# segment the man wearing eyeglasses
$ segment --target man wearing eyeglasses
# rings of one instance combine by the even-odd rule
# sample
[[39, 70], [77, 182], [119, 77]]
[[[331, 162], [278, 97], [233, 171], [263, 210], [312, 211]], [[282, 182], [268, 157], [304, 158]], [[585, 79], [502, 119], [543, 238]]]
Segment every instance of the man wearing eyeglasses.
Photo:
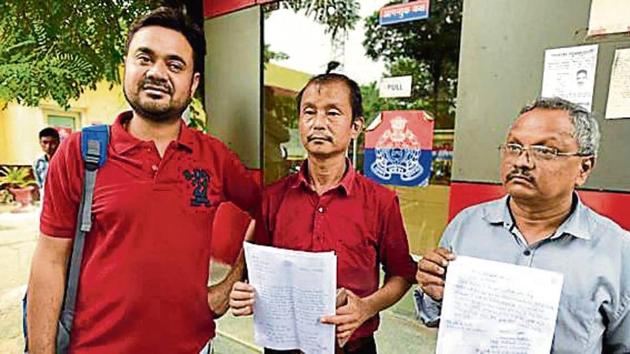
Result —
[[500, 199], [470, 207], [459, 213], [447, 227], [440, 242], [440, 247], [426, 254], [418, 264], [416, 278], [421, 290], [417, 295], [420, 318], [430, 327], [438, 324], [448, 262], [458, 255], [464, 255], [558, 272], [565, 275], [552, 347], [553, 353], [630, 353], [630, 233], [609, 219], [598, 214], [582, 203], [574, 190], [585, 183], [595, 164], [600, 137], [597, 122], [589, 112], [576, 104], [557, 98], [540, 98], [524, 107], [509, 131], [506, 142], [499, 147], [501, 158], [500, 176], [508, 195]]

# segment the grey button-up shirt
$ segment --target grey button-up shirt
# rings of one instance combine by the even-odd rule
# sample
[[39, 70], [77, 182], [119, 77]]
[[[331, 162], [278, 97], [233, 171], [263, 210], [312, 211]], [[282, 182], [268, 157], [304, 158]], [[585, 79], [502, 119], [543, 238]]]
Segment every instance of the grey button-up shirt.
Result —
[[[580, 202], [575, 194], [573, 211], [552, 236], [529, 246], [515, 224], [508, 206], [508, 197], [471, 207], [460, 212], [447, 227], [440, 242], [441, 247], [452, 249], [458, 255], [468, 256], [564, 273], [564, 281], [551, 353], [630, 353], [630, 233], [609, 219], [598, 214]], [[417, 298], [420, 317], [428, 325], [435, 324], [439, 321], [440, 304], [421, 292]]]

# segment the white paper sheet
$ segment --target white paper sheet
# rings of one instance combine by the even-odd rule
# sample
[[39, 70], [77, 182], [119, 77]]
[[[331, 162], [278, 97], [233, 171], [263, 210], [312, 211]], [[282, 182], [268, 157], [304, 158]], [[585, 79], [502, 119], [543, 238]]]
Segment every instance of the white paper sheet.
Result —
[[560, 97], [580, 105], [591, 111], [592, 107], [593, 94], [597, 61], [598, 45], [586, 45], [573, 47], [563, 48], [549, 49], [545, 51], [545, 56], [542, 91], [542, 96], [547, 97]]
[[538, 269], [462, 256], [458, 257], [448, 265], [436, 353], [441, 354], [477, 354], [481, 353], [522, 354], [546, 354], [550, 352], [555, 326], [563, 280], [563, 274]]
[[615, 51], [615, 56], [613, 62], [611, 73], [606, 111], [606, 119], [630, 118], [630, 48], [625, 49], [619, 49]]
[[630, 32], [630, 8], [630, 1], [624, 0], [592, 0], [591, 5], [588, 30], [588, 35], [601, 35], [615, 33]]
[[335, 353], [335, 325], [324, 324], [320, 322], [321, 317], [335, 314], [336, 287], [336, 257], [333, 252], [315, 253], [288, 250], [245, 243], [244, 248], [250, 284], [256, 289], [254, 313], [255, 341], [258, 345], [277, 350], [300, 349], [306, 354], [325, 353]]

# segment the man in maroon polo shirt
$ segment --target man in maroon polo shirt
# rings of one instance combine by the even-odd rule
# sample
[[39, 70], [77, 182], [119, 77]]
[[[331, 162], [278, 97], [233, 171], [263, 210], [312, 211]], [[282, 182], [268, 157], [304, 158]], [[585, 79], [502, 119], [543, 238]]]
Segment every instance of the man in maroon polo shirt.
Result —
[[[186, 127], [181, 118], [199, 83], [199, 72], [205, 52], [204, 33], [178, 10], [160, 8], [134, 22], [129, 32], [125, 62], [124, 94], [133, 110], [120, 114], [112, 126], [107, 161], [98, 171], [93, 202], [93, 227], [86, 237], [70, 351], [74, 353], [104, 354], [123, 353], [199, 353], [214, 335], [213, 317], [227, 311], [229, 292], [233, 283], [242, 277], [242, 259], [222, 283], [208, 289], [209, 266], [212, 222], [218, 205], [229, 200], [253, 216], [260, 207], [260, 192], [237, 157], [219, 140]], [[80, 134], [72, 134], [61, 146], [52, 161], [48, 174], [45, 203], [41, 217], [41, 235], [34, 254], [29, 285], [28, 327], [31, 353], [54, 353], [55, 333], [64, 290], [65, 277], [82, 189], [84, 168], [80, 150]]]
[[[338, 258], [337, 280], [339, 288], [346, 288], [349, 303], [338, 308], [336, 316], [322, 317], [322, 322], [337, 325], [337, 339], [342, 341], [349, 339], [342, 351], [346, 353], [377, 353], [373, 335], [379, 324], [378, 313], [396, 303], [407, 291], [414, 279], [415, 265], [409, 254], [407, 238], [400, 212], [398, 199], [394, 192], [371, 181], [356, 172], [346, 157], [350, 140], [358, 137], [364, 124], [360, 90], [355, 82], [341, 74], [324, 74], [312, 78], [298, 96], [299, 129], [302, 142], [308, 153], [308, 157], [297, 174], [289, 176], [270, 186], [264, 192], [263, 202], [262, 239], [257, 242], [282, 248], [317, 252], [334, 250]], [[230, 295], [230, 304], [234, 315], [251, 315], [255, 289], [249, 284], [236, 282]], [[383, 265], [386, 275], [384, 285], [379, 289], [379, 263]]]

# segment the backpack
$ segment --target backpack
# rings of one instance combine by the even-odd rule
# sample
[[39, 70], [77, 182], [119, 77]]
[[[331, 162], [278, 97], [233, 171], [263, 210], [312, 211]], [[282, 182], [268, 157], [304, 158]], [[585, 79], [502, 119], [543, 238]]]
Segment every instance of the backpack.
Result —
[[[56, 343], [56, 354], [65, 354], [69, 353], [70, 339], [75, 312], [76, 298], [85, 238], [86, 234], [92, 229], [92, 206], [96, 176], [99, 168], [104, 164], [107, 158], [107, 151], [109, 140], [109, 125], [93, 125], [82, 129], [81, 138], [81, 155], [84, 163], [85, 171], [82, 196], [77, 217], [76, 230], [67, 275], [62, 307], [59, 315]], [[28, 353], [28, 336], [26, 324], [26, 307], [27, 299], [25, 295], [23, 302], [23, 326], [25, 346], [25, 353]]]

